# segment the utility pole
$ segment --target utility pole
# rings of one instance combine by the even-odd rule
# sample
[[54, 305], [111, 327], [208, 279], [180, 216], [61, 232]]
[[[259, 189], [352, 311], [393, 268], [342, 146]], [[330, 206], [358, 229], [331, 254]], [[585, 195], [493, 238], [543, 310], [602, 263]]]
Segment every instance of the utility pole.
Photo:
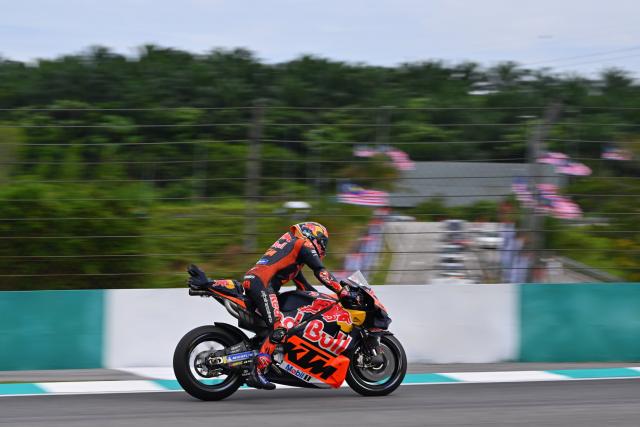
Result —
[[389, 106], [384, 106], [379, 108], [376, 120], [376, 145], [379, 147], [385, 144], [389, 144], [390, 140], [390, 131], [391, 111], [393, 107]]
[[245, 211], [244, 252], [252, 252], [256, 250], [257, 217], [256, 214], [258, 198], [260, 191], [261, 157], [261, 144], [264, 108], [264, 100], [259, 100], [254, 103], [252, 114], [252, 124], [249, 133], [249, 143], [247, 155], [247, 164], [245, 190]]
[[544, 237], [542, 229], [543, 225], [543, 217], [540, 212], [536, 209], [536, 205], [539, 199], [538, 182], [538, 178], [542, 176], [542, 165], [537, 161], [541, 154], [544, 150], [543, 143], [548, 134], [550, 128], [559, 116], [563, 105], [559, 102], [555, 102], [548, 106], [544, 113], [543, 122], [536, 126], [529, 136], [527, 151], [529, 179], [529, 188], [534, 200], [533, 206], [529, 208], [526, 226], [528, 239], [526, 241], [528, 249], [532, 256], [531, 262], [527, 271], [526, 282], [532, 282], [534, 279], [534, 273], [540, 266], [540, 255], [543, 247]]
[[194, 145], [194, 156], [192, 178], [192, 201], [195, 202], [200, 198], [206, 197], [206, 190], [207, 184], [206, 180], [207, 176], [208, 154], [207, 141], [197, 141]]

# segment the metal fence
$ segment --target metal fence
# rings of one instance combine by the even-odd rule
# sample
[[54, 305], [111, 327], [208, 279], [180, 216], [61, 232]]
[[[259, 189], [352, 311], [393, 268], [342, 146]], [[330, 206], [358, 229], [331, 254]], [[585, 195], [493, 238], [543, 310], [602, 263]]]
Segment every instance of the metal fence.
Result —
[[[638, 238], [640, 230], [615, 227], [618, 218], [635, 218], [640, 212], [635, 204], [639, 197], [637, 159], [616, 162], [596, 155], [595, 150], [612, 144], [613, 140], [589, 138], [593, 129], [607, 128], [616, 135], [615, 146], [633, 153], [638, 123], [589, 121], [592, 112], [625, 110], [569, 107], [563, 114], [560, 106], [489, 108], [452, 107], [414, 108], [356, 108], [326, 109], [273, 107], [261, 101], [254, 106], [224, 109], [188, 108], [204, 112], [198, 123], [90, 123], [81, 114], [96, 112], [133, 116], [141, 112], [183, 110], [159, 108], [101, 109], [4, 109], [0, 128], [22, 131], [20, 140], [1, 140], [5, 158], [0, 159], [1, 185], [5, 188], [26, 184], [112, 186], [140, 183], [153, 187], [185, 183], [188, 189], [177, 195], [157, 190], [142, 198], [149, 204], [213, 203], [242, 200], [243, 213], [131, 214], [93, 215], [90, 209], [69, 212], [65, 215], [30, 215], [28, 208], [42, 197], [4, 197], [2, 203], [14, 206], [0, 221], [4, 226], [1, 279], [39, 280], [43, 288], [50, 277], [173, 276], [183, 275], [178, 266], [161, 263], [176, 257], [239, 257], [262, 254], [259, 237], [276, 238], [282, 230], [260, 230], [260, 219], [284, 217], [288, 213], [260, 211], [260, 203], [299, 200], [311, 203], [298, 217], [312, 219], [317, 215], [334, 220], [356, 218], [363, 220], [355, 230], [331, 230], [332, 236], [349, 235], [354, 241], [351, 248], [332, 248], [332, 254], [345, 264], [332, 266], [345, 271], [361, 268], [377, 279], [392, 284], [412, 284], [507, 281], [576, 281], [625, 280], [617, 275], [640, 271]], [[128, 240], [203, 239], [226, 242], [238, 237], [238, 232], [158, 232], [110, 233], [112, 223], [164, 219], [169, 221], [234, 220], [243, 222], [241, 251], [118, 251], [116, 243]], [[618, 208], [604, 213], [587, 207], [581, 218], [556, 220], [551, 228], [543, 217], [554, 213], [539, 206], [515, 202], [510, 180], [523, 176], [534, 199], [540, 196], [537, 184], [553, 178], [561, 187], [559, 196], [604, 204], [616, 199]], [[58, 270], [14, 271], [14, 265], [105, 259], [159, 259], [152, 270], [122, 271], [103, 268], [98, 271]], [[330, 209], [315, 211], [313, 206], [338, 206], [335, 197], [344, 182], [385, 187], [387, 205], [353, 212]], [[604, 251], [602, 247], [561, 247], [548, 244], [555, 233], [581, 233], [592, 238], [633, 241], [604, 249], [612, 258], [609, 265], [598, 260], [593, 266], [583, 260]], [[588, 163], [594, 171], [590, 178], [563, 178], [551, 168], [542, 169], [537, 160], [547, 151], [561, 149], [571, 155], [571, 161]], [[452, 208], [480, 200], [511, 204], [513, 213], [495, 212], [488, 221]], [[46, 246], [57, 240], [112, 242], [108, 244], [91, 244], [96, 252], [47, 253]], [[57, 202], [134, 202], [142, 199], [137, 195], [84, 196], [72, 194], [56, 197]], [[104, 224], [104, 233], [71, 234], [54, 231], [61, 223], [99, 221]], [[133, 173], [102, 172], [97, 176], [70, 176], [65, 170], [75, 167], [102, 167], [112, 165], [126, 168]], [[390, 148], [406, 153], [421, 167], [400, 171], [384, 153]], [[447, 266], [445, 246], [453, 239], [462, 240], [462, 269]], [[463, 212], [469, 221], [459, 236], [438, 221], [453, 218]], [[242, 156], [226, 158], [211, 150], [211, 144], [245, 147]], [[231, 111], [246, 118], [241, 122], [207, 121], [208, 116]], [[389, 175], [359, 174], [349, 166], [386, 166]], [[456, 164], [460, 174], [434, 174], [428, 164]], [[44, 233], [21, 234], [14, 225], [25, 222], [41, 224]], [[234, 194], [211, 192], [211, 185], [240, 184], [241, 192]], [[481, 246], [481, 234], [502, 231], [498, 244]], [[594, 189], [586, 192], [566, 191], [582, 179], [588, 179]], [[367, 160], [353, 154], [358, 147], [367, 147], [380, 152]], [[165, 129], [189, 131], [189, 138], [167, 139]], [[598, 191], [598, 184], [614, 182], [626, 192]], [[159, 170], [182, 167], [185, 174], [164, 176]], [[268, 183], [294, 183], [296, 188], [276, 187], [263, 191]], [[443, 187], [426, 194], [420, 191], [431, 181]], [[238, 174], [220, 173], [220, 167], [238, 165]], [[34, 242], [12, 253], [14, 242]], [[436, 211], [433, 204], [420, 211], [421, 204], [437, 201], [442, 210]], [[519, 172], [509, 173], [503, 166], [513, 164]], [[57, 118], [58, 112], [70, 115], [75, 120]], [[182, 147], [168, 155], [163, 147]], [[245, 269], [225, 271], [239, 277]], [[402, 206], [393, 200], [416, 200]], [[275, 147], [282, 151], [269, 153], [264, 147]], [[64, 154], [66, 150], [77, 150], [75, 157]], [[616, 263], [615, 254], [628, 257]], [[120, 131], [127, 131], [123, 139], [117, 139]], [[482, 169], [463, 165], [489, 165]], [[44, 177], [37, 168], [48, 168]], [[494, 165], [499, 172], [486, 172]], [[97, 150], [93, 158], [86, 150]]]

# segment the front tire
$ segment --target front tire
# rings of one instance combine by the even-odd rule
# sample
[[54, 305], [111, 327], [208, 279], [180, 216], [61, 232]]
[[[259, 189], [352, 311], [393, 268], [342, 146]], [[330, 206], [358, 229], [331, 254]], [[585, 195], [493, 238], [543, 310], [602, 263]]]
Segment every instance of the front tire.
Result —
[[219, 327], [210, 325], [196, 328], [186, 334], [180, 341], [175, 350], [173, 360], [173, 369], [178, 382], [187, 393], [196, 398], [205, 401], [214, 401], [223, 399], [234, 393], [244, 382], [239, 372], [228, 372], [224, 380], [209, 379], [198, 374], [193, 365], [194, 352], [198, 352], [197, 347], [209, 344], [211, 348], [219, 349], [233, 345], [241, 341]]
[[406, 374], [407, 368], [407, 363], [406, 354], [400, 342], [393, 335], [383, 335], [380, 340], [381, 347], [384, 360], [383, 364], [379, 367], [373, 367], [359, 366], [360, 348], [356, 348], [351, 357], [351, 362], [347, 373], [346, 380], [349, 386], [358, 393], [364, 396], [384, 396], [389, 394], [396, 390], [402, 382]]

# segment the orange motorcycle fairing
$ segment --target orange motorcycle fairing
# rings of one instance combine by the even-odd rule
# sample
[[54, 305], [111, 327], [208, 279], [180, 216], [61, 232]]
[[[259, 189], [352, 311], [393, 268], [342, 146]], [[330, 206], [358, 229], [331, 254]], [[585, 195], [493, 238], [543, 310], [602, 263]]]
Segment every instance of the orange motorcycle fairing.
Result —
[[293, 336], [288, 339], [284, 345], [285, 352], [284, 361], [310, 376], [334, 388], [338, 388], [344, 382], [350, 362], [349, 358], [340, 355], [335, 356], [323, 350], [309, 342], [297, 336]]

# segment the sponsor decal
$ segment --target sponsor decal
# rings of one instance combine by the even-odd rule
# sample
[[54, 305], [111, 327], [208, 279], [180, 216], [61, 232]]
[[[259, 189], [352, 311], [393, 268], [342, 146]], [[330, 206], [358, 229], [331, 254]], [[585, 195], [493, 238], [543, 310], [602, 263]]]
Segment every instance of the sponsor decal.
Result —
[[281, 368], [296, 377], [306, 382], [311, 382], [313, 378], [309, 375], [307, 374], [303, 371], [297, 368], [286, 362], [282, 362], [279, 366]]
[[244, 278], [246, 280], [250, 280], [255, 278], [255, 275], [245, 275]]
[[231, 290], [235, 289], [235, 285], [233, 281], [231, 280], [214, 280], [214, 284], [215, 286], [224, 287]]
[[308, 374], [322, 379], [327, 381], [338, 369], [330, 364], [332, 358], [327, 354], [308, 343], [302, 340], [298, 337], [294, 336], [289, 339], [285, 344], [285, 349], [288, 360], [296, 365]]
[[269, 297], [276, 319], [281, 319], [282, 315], [279, 309], [279, 303], [275, 294], [269, 294]]
[[368, 293], [374, 300], [375, 305], [382, 309], [382, 310], [387, 311], [385, 307], [379, 300], [372, 289], [364, 287], [363, 288], [367, 294]]
[[352, 325], [352, 319], [350, 313], [346, 311], [343, 307], [337, 304], [330, 309], [326, 312], [321, 315], [323, 319], [327, 322], [335, 322], [344, 323], [348, 325]]
[[275, 242], [272, 246], [273, 249], [278, 250], [283, 249], [287, 244], [287, 242], [281, 242], [277, 241], [279, 242]]
[[236, 362], [245, 360], [253, 358], [254, 354], [253, 351], [249, 351], [241, 353], [233, 354], [227, 356], [227, 361], [230, 362]]
[[330, 281], [330, 273], [326, 270], [321, 270], [319, 274], [321, 280], [325, 283]]
[[338, 333], [335, 337], [325, 332], [323, 322], [319, 320], [313, 320], [304, 328], [303, 337], [310, 341], [317, 343], [321, 348], [334, 354], [339, 355], [347, 349], [353, 338], [340, 331]]
[[258, 260], [256, 264], [259, 265], [263, 265], [268, 264], [269, 260], [266, 258], [262, 258]]
[[304, 314], [300, 312], [299, 312], [293, 317], [288, 316], [283, 318], [281, 323], [286, 329], [290, 329], [294, 327], [299, 324], [303, 320]]
[[326, 308], [336, 302], [332, 300], [320, 299], [314, 299], [310, 305], [304, 306], [298, 308], [298, 312], [303, 313], [307, 313], [314, 314], [321, 310]]
[[263, 291], [262, 290], [261, 293], [265, 309], [266, 314], [268, 319], [267, 319], [269, 324], [273, 324], [273, 318], [271, 312], [271, 306], [269, 302], [269, 298], [267, 292]]
[[327, 322], [339, 322], [347, 325], [351, 325], [352, 321], [350, 313], [345, 310], [342, 306], [338, 304], [333, 300], [320, 299], [316, 299], [309, 305], [298, 308], [298, 312], [314, 314], [333, 305], [333, 306], [320, 316]]

